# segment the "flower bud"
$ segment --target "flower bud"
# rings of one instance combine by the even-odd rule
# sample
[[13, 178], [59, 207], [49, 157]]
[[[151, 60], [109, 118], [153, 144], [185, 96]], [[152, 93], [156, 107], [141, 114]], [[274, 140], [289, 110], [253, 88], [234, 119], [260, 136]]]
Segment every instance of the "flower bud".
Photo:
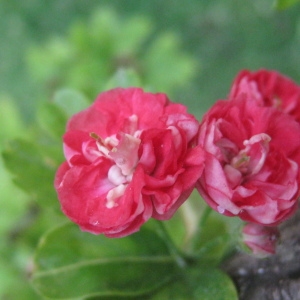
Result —
[[268, 227], [257, 224], [251, 223], [247, 223], [244, 227], [242, 231], [242, 235], [243, 241], [250, 249], [255, 256], [260, 257], [265, 257], [269, 255], [274, 254], [276, 250], [276, 244], [278, 240], [279, 236], [279, 231], [277, 227]]

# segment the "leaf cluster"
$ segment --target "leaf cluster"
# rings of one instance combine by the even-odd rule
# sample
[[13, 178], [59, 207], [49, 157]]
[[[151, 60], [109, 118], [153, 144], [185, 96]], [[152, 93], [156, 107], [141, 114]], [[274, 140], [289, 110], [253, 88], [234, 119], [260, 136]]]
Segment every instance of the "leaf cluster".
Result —
[[133, 70], [138, 76], [140, 80], [136, 85], [157, 91], [173, 94], [181, 87], [188, 83], [198, 70], [197, 61], [191, 56], [182, 51], [179, 38], [174, 32], [168, 31], [155, 35], [153, 23], [148, 18], [141, 16], [133, 16], [125, 20], [121, 19], [112, 9], [102, 7], [95, 10], [89, 21], [85, 23], [78, 21], [71, 25], [67, 36], [55, 36], [42, 45], [33, 46], [28, 50], [27, 60], [32, 76], [43, 86], [45, 91], [50, 95], [57, 89], [66, 87], [80, 90], [92, 100], [98, 93], [106, 88], [107, 79], [124, 70]]
[[122, 239], [108, 239], [102, 236], [95, 236], [79, 231], [76, 225], [68, 223], [48, 232], [42, 239], [34, 257], [35, 269], [33, 274], [32, 281], [36, 289], [45, 296], [55, 299], [111, 299], [160, 299], [237, 299], [237, 294], [234, 285], [227, 275], [215, 267], [203, 263], [203, 260], [194, 260], [181, 257], [186, 260], [186, 265], [180, 267], [176, 262], [169, 246], [159, 233], [155, 221], [149, 222], [137, 233]]

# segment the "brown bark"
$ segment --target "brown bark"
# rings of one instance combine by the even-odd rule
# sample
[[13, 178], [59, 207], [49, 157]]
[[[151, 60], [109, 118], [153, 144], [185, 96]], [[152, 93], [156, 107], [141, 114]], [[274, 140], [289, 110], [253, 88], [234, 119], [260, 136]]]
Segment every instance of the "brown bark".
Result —
[[276, 254], [264, 259], [258, 258], [242, 253], [238, 253], [227, 261], [224, 265], [224, 269], [233, 279], [238, 289], [240, 300], [300, 300], [300, 210], [298, 209], [297, 213], [290, 219], [282, 224], [280, 227], [281, 238], [276, 250]]

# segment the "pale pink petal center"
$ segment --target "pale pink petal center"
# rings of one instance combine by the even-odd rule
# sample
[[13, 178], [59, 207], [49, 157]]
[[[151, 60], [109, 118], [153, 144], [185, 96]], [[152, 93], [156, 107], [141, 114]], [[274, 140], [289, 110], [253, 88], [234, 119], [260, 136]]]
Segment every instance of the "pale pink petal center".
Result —
[[138, 162], [138, 151], [141, 140], [139, 138], [141, 132], [137, 130], [138, 118], [135, 114], [128, 118], [124, 124], [123, 131], [116, 134], [103, 139], [92, 132], [91, 136], [96, 139], [96, 143], [97, 149], [86, 151], [87, 154], [91, 154], [95, 157], [103, 156], [112, 161], [113, 163], [108, 172], [108, 179], [115, 187], [110, 190], [107, 195], [107, 199], [106, 208], [112, 208], [118, 206], [116, 199], [124, 195], [127, 185], [132, 179], [134, 171]]
[[128, 134], [121, 134], [121, 138], [118, 145], [111, 150], [108, 154], [109, 157], [114, 160], [115, 164], [119, 167], [123, 175], [126, 176], [131, 175], [138, 161], [138, 151], [141, 140], [140, 139], [135, 137]]
[[245, 180], [250, 177], [260, 172], [264, 165], [269, 151], [269, 143], [271, 140], [270, 136], [264, 133], [263, 133], [252, 136], [250, 139], [243, 142], [245, 148], [241, 150], [231, 159], [230, 163], [224, 166], [224, 171], [228, 180], [231, 184], [234, 187], [240, 184], [242, 180]]
[[118, 203], [116, 203], [116, 199], [122, 196], [125, 192], [127, 185], [119, 184], [121, 185], [119, 185], [112, 189], [107, 193], [107, 200], [106, 207], [110, 209], [111, 208], [118, 206]]

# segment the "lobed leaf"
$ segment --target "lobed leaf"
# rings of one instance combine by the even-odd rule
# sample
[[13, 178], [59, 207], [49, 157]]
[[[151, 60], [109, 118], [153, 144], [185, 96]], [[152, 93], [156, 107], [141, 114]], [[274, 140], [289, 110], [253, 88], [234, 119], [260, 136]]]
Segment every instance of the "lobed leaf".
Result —
[[208, 268], [201, 266], [197, 266], [186, 270], [185, 274], [178, 280], [167, 286], [151, 297], [151, 300], [169, 299], [176, 300], [183, 300], [187, 299], [192, 300], [238, 300], [238, 295], [236, 289], [231, 279], [224, 273], [218, 269], [212, 267]]
[[65, 130], [65, 126], [67, 121], [67, 117], [64, 113], [58, 106], [53, 103], [49, 102], [43, 102], [43, 103], [39, 108], [37, 118], [38, 116], [38, 121], [42, 128], [53, 137], [59, 140], [61, 140]]
[[150, 84], [157, 90], [170, 93], [176, 88], [180, 87], [189, 82], [195, 74], [198, 68], [198, 62], [196, 61], [190, 56], [180, 50], [181, 43], [177, 35], [167, 32], [157, 37], [149, 47], [146, 52], [144, 61], [143, 61], [145, 70], [147, 70], [146, 77], [146, 82]]
[[70, 117], [76, 113], [77, 113], [87, 108], [90, 104], [88, 100], [84, 95], [77, 91], [72, 89], [63, 89], [59, 90], [54, 94], [53, 103], [59, 107], [66, 115], [68, 117]]
[[195, 299], [208, 300], [233, 300], [238, 299], [237, 291], [231, 279], [223, 272], [210, 266], [210, 269], [202, 269], [200, 273], [199, 271], [191, 275], [195, 288], [194, 293]]
[[28, 141], [20, 139], [17, 139], [10, 142], [10, 143], [3, 153], [3, 157], [6, 168], [12, 173], [15, 184], [36, 199], [43, 205], [48, 206], [58, 205], [56, 194], [53, 185], [54, 175], [58, 165], [58, 157], [55, 157], [54, 153], [51, 148], [51, 145], [46, 145], [43, 147], [40, 145], [36, 145]]
[[107, 82], [105, 86], [105, 90], [111, 89], [114, 88], [121, 87], [125, 88], [134, 86], [137, 87], [141, 87], [143, 86], [141, 81], [137, 73], [132, 69], [119, 68], [115, 73]]
[[34, 258], [35, 268], [32, 279], [32, 283], [37, 290], [46, 297], [60, 299], [73, 299], [99, 296], [134, 296], [148, 293], [169, 282], [176, 273], [176, 266], [163, 240], [148, 226], [143, 226], [140, 232], [121, 239], [110, 239], [103, 236], [97, 236], [82, 232], [78, 229], [77, 225], [68, 223], [46, 234], [41, 241]]

